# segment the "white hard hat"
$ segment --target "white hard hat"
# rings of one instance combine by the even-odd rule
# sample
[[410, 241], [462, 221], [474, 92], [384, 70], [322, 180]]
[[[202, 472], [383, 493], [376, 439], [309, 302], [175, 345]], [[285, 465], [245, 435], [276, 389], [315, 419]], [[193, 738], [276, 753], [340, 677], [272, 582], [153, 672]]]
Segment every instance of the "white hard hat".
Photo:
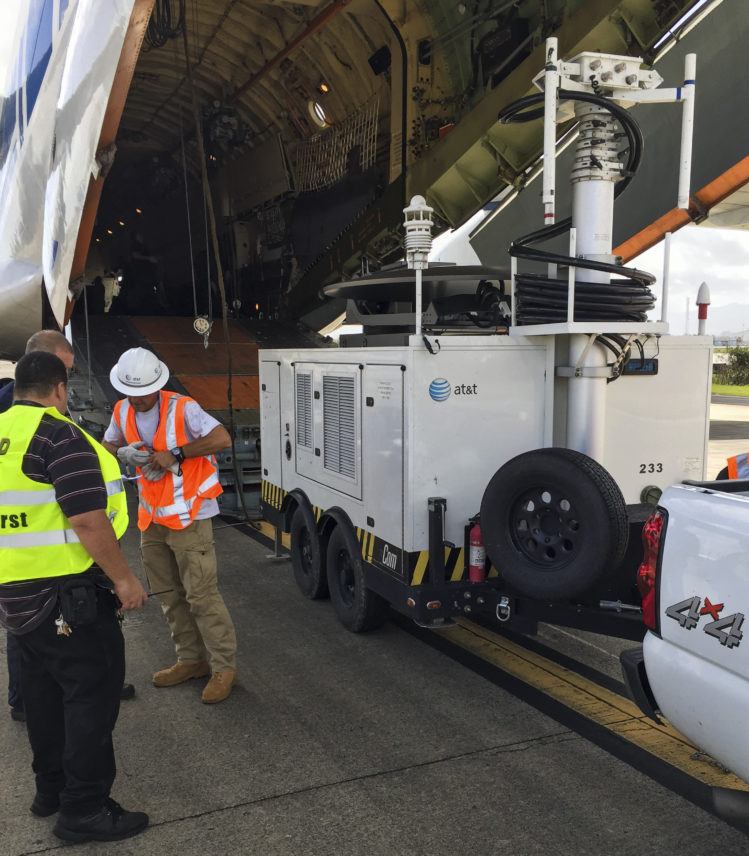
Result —
[[110, 373], [110, 382], [116, 390], [129, 396], [145, 396], [157, 391], [164, 387], [169, 378], [169, 370], [165, 363], [161, 361], [150, 351], [141, 347], [130, 349], [123, 353]]

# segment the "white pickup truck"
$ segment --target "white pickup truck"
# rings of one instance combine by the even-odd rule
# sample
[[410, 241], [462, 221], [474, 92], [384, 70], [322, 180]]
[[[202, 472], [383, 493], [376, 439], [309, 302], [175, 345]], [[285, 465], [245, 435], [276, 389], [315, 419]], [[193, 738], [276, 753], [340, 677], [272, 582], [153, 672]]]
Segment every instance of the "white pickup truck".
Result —
[[648, 629], [642, 648], [622, 653], [623, 671], [630, 693], [643, 712], [653, 718], [660, 712], [689, 740], [740, 777], [749, 782], [749, 740], [746, 733], [749, 714], [749, 637], [749, 623], [744, 620], [749, 611], [749, 480], [677, 484], [667, 489], [643, 530], [644, 557], [637, 580], [642, 594], [643, 618]]

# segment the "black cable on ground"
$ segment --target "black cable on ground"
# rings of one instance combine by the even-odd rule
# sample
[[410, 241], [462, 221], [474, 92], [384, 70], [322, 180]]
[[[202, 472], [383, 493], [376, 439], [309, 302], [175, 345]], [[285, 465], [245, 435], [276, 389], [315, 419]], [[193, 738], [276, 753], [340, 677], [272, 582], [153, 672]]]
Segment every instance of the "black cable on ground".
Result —
[[[604, 272], [616, 277], [608, 285], [575, 281], [574, 321], [644, 321], [656, 302], [650, 287], [657, 279], [650, 273], [618, 264], [599, 262], [541, 250], [532, 246], [566, 233], [572, 225], [571, 217], [518, 238], [510, 247], [510, 255], [528, 261]], [[567, 319], [568, 282], [566, 277], [552, 278], [539, 274], [516, 274], [515, 283], [516, 319], [519, 324], [565, 323]], [[606, 110], [618, 121], [628, 142], [627, 157], [622, 179], [618, 182], [614, 192], [615, 199], [627, 188], [640, 165], [644, 143], [640, 127], [627, 111], [605, 97], [589, 93], [559, 90], [559, 100], [580, 101], [598, 106]], [[544, 93], [520, 98], [500, 112], [498, 118], [501, 123], [522, 123], [543, 118]]]

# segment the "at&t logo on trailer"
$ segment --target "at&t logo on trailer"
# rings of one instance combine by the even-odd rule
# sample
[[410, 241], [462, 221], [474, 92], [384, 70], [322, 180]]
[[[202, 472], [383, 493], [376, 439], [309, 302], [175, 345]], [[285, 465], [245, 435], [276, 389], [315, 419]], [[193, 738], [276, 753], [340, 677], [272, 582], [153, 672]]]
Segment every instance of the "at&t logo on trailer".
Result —
[[435, 378], [430, 384], [428, 389], [430, 397], [437, 402], [441, 402], [447, 400], [451, 394], [451, 386], [449, 381], [444, 378]]
[[436, 378], [430, 384], [428, 389], [430, 397], [437, 402], [442, 402], [448, 399], [453, 392], [457, 396], [478, 395], [478, 387], [477, 383], [469, 384], [462, 383], [456, 384], [453, 390], [449, 381], [443, 378]]

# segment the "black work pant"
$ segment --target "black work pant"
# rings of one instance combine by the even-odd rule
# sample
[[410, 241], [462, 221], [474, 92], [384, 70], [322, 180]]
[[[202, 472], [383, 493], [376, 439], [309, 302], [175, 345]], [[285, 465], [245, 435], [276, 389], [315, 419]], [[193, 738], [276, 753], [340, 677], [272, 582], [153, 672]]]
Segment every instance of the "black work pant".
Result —
[[58, 614], [57, 608], [33, 631], [17, 637], [22, 653], [22, 684], [28, 733], [33, 755], [32, 767], [35, 774], [37, 791], [43, 794], [60, 794], [60, 812], [67, 815], [82, 816], [98, 811], [110, 792], [116, 773], [112, 734], [118, 716], [121, 691], [125, 674], [124, 644], [112, 594], [101, 588], [97, 593], [98, 607], [96, 621], [88, 626], [74, 628], [69, 636], [58, 635], [55, 620]]
[[8, 682], [8, 703], [12, 709], [22, 711], [24, 706], [23, 701], [21, 685], [21, 650], [16, 637], [12, 633], [7, 633], [7, 642], [6, 646], [7, 654]]

